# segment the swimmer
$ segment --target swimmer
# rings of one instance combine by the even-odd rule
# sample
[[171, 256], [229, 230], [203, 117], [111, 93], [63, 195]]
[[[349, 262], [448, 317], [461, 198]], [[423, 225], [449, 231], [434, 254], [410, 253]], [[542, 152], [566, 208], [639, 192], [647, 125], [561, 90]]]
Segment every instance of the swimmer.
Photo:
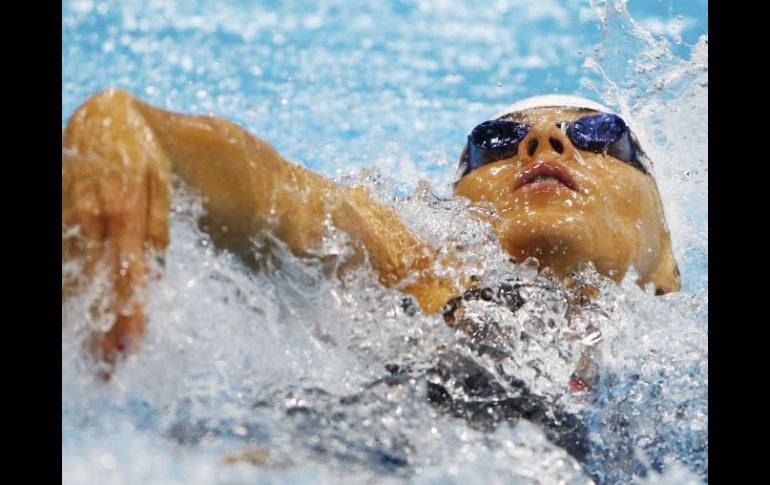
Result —
[[[93, 334], [92, 351], [109, 361], [135, 344], [145, 331], [144, 297], [148, 276], [148, 256], [162, 255], [169, 242], [168, 216], [173, 173], [203, 194], [207, 228], [214, 243], [248, 259], [254, 238], [270, 232], [299, 257], [323, 257], [318, 250], [329, 224], [348, 234], [355, 248], [355, 257], [343, 265], [342, 272], [368, 257], [382, 284], [413, 296], [425, 312], [438, 312], [445, 303], [470, 287], [471, 281], [456, 282], [434, 268], [456, 264], [409, 230], [392, 208], [375, 201], [364, 187], [341, 188], [325, 177], [282, 158], [270, 145], [231, 122], [215, 116], [195, 116], [172, 113], [150, 105], [122, 90], [110, 89], [94, 95], [75, 111], [64, 131], [62, 145], [62, 262], [83, 261], [86, 282], [106, 274], [110, 281], [106, 307], [90, 309], [96, 316], [101, 311], [115, 316], [111, 329]], [[639, 285], [653, 284], [658, 294], [680, 289], [680, 280], [658, 190], [650, 171], [650, 163], [624, 121], [601, 104], [582, 98], [553, 95], [522, 100], [472, 130], [461, 156], [459, 178], [455, 185], [455, 196], [469, 199], [473, 206], [491, 204], [497, 214], [488, 220], [502, 247], [519, 263], [532, 256], [562, 277], [577, 269], [580, 262], [591, 261], [599, 272], [619, 282], [632, 266], [639, 275]], [[62, 281], [64, 298], [83, 290], [82, 282]]]

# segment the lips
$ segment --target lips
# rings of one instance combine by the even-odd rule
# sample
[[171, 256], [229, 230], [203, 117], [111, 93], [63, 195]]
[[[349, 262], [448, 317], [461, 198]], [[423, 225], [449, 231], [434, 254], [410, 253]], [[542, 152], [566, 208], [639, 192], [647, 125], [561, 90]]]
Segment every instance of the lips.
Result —
[[577, 192], [579, 190], [579, 186], [570, 173], [567, 167], [557, 162], [539, 162], [518, 176], [513, 187], [514, 191], [526, 186], [530, 186], [533, 188], [560, 188], [563, 186]]

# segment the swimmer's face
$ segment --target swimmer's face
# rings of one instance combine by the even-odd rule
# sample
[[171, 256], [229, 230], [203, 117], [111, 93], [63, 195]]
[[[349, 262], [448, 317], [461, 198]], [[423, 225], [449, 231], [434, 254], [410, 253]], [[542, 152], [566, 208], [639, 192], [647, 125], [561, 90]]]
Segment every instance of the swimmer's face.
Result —
[[592, 261], [599, 272], [620, 281], [630, 266], [635, 267], [644, 285], [651, 281], [660, 292], [677, 291], [681, 285], [663, 215], [661, 202], [654, 179], [642, 169], [613, 156], [580, 149], [573, 144], [565, 129], [569, 122], [599, 113], [591, 110], [571, 108], [536, 108], [505, 117], [529, 127], [516, 148], [502, 158], [482, 164], [463, 176], [456, 187], [456, 195], [464, 196], [476, 203], [490, 203], [496, 210], [497, 216], [492, 218], [492, 226], [503, 247], [519, 262], [531, 256], [539, 260], [541, 267], [550, 267], [563, 275], [575, 270], [581, 261]]

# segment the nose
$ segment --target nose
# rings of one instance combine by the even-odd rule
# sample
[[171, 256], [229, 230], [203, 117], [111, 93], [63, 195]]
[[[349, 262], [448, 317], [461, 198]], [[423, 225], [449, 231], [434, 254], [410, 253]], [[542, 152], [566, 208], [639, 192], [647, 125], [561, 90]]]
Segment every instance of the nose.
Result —
[[566, 161], [575, 160], [576, 150], [568, 138], [555, 123], [540, 123], [534, 125], [520, 143], [518, 152], [519, 160], [523, 161], [525, 165], [535, 160], [548, 161]]

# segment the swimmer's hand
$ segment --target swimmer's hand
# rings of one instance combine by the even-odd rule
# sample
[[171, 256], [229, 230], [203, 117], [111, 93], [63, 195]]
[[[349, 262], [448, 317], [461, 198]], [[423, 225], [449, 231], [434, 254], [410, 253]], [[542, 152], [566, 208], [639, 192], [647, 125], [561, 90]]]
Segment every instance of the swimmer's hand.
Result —
[[[131, 94], [110, 89], [92, 97], [74, 113], [63, 135], [62, 148], [62, 262], [75, 261], [82, 264], [82, 272], [63, 282], [63, 297], [100, 285], [97, 300], [90, 307], [91, 317], [98, 322], [105, 322], [107, 330], [93, 330], [90, 349], [107, 361], [113, 361], [144, 333], [145, 324], [143, 310], [147, 273], [147, 258], [151, 251], [163, 252], [168, 243], [168, 216], [170, 189], [170, 162], [138, 108], [136, 99]], [[106, 282], [97, 276], [106, 276]]]

